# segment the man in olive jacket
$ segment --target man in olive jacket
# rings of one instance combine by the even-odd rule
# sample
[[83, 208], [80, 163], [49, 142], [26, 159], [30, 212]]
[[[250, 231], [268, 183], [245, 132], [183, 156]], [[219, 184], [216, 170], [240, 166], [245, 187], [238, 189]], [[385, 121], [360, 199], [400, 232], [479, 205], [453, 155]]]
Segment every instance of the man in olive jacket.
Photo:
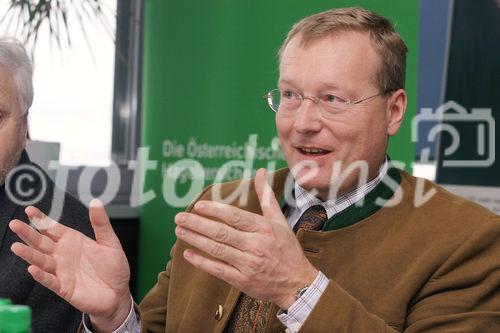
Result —
[[[484, 208], [453, 195], [434, 184], [414, 177], [393, 167], [386, 154], [388, 141], [400, 128], [406, 108], [405, 75], [406, 46], [390, 22], [377, 14], [358, 8], [329, 10], [306, 18], [292, 28], [280, 51], [280, 76], [277, 89], [268, 92], [268, 104], [276, 114], [276, 125], [281, 147], [289, 168], [270, 174], [260, 168], [254, 180], [244, 180], [208, 187], [186, 211], [175, 216], [177, 241], [166, 269], [138, 308], [134, 307], [128, 288], [129, 271], [123, 252], [100, 203], [94, 201], [89, 211], [97, 242], [48, 219], [36, 209], [29, 210], [29, 218], [46, 221], [53, 228], [43, 235], [31, 234], [26, 226], [14, 221], [10, 227], [18, 234], [28, 236], [29, 245], [13, 244], [13, 251], [36, 267], [31, 272], [35, 279], [53, 290], [85, 313], [84, 330], [100, 332], [195, 332], [415, 332], [499, 332], [500, 325], [500, 218]], [[78, 262], [66, 260], [68, 252], [80, 253]], [[72, 238], [85, 246], [69, 244]], [[91, 267], [94, 274], [89, 274], [84, 267]]]

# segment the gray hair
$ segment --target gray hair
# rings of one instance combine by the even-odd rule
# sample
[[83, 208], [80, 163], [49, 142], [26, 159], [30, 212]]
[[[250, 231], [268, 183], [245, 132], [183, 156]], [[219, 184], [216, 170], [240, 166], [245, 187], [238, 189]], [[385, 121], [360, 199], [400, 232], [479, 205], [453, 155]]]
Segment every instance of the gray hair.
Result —
[[34, 92], [33, 87], [33, 64], [23, 44], [14, 38], [6, 37], [2, 37], [0, 40], [0, 65], [4, 66], [11, 74], [16, 87], [22, 114], [26, 114], [31, 106], [32, 105]]

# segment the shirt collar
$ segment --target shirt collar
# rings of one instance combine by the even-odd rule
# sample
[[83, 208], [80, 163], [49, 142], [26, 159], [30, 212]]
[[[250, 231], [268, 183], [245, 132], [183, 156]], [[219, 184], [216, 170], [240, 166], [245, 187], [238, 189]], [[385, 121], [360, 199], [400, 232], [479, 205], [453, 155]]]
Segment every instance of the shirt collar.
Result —
[[314, 205], [322, 205], [325, 209], [329, 218], [350, 206], [364, 197], [373, 189], [377, 186], [387, 173], [389, 164], [387, 157], [380, 168], [379, 172], [375, 178], [370, 181], [339, 197], [324, 202], [319, 199], [300, 186], [295, 182], [294, 186], [295, 206], [290, 210], [288, 215], [290, 223], [294, 225], [300, 216], [310, 207]]

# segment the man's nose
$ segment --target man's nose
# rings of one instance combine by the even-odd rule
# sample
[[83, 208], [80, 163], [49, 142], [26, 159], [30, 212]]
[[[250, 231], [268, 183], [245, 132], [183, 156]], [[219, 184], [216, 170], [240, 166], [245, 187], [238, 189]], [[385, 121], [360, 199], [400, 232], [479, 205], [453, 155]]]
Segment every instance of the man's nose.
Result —
[[304, 97], [300, 107], [297, 113], [296, 118], [294, 123], [294, 127], [296, 131], [302, 133], [313, 132], [317, 132], [321, 130], [322, 126], [322, 120], [320, 112], [320, 107], [318, 99], [313, 97]]

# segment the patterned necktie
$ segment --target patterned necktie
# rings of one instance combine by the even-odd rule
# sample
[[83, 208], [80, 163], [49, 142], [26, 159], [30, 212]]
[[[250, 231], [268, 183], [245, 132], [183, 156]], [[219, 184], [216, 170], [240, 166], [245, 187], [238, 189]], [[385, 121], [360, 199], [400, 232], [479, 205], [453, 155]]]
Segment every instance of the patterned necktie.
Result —
[[293, 229], [295, 233], [301, 228], [306, 229], [320, 231], [327, 219], [327, 214], [325, 208], [321, 205], [315, 205], [308, 208], [301, 216], [298, 221], [295, 225]]
[[[265, 332], [269, 316], [269, 312], [271, 309], [271, 302], [262, 301], [256, 300], [244, 294], [242, 294], [234, 310], [224, 331], [224, 332], [241, 333], [261, 333]], [[308, 208], [301, 216], [293, 229], [295, 233], [301, 228], [313, 230], [321, 230], [327, 218], [327, 214], [325, 208], [321, 205], [315, 205]]]

